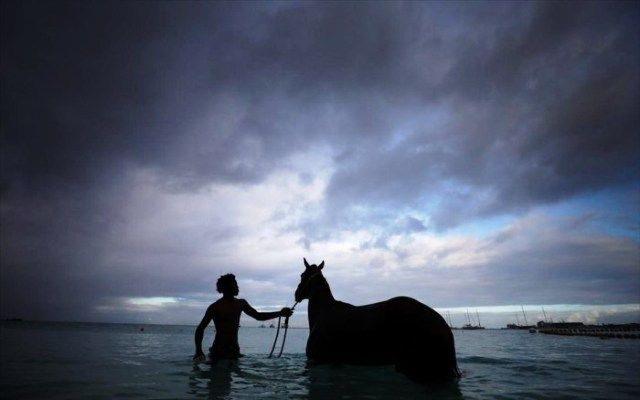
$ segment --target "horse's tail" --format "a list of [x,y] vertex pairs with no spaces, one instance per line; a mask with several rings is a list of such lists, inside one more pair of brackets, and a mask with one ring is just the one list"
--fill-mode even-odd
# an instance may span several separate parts
[[457,363],[455,344],[455,340],[451,331],[449,331],[447,343],[441,343],[443,344],[435,349],[435,350],[438,355],[437,358],[441,360],[442,364],[442,375],[440,375],[440,379],[449,380],[458,380],[461,376]]
[[396,369],[417,381],[449,381],[459,379],[461,375],[458,368],[453,333],[442,316],[427,306],[411,299],[409,310],[398,323],[403,329],[397,333],[399,340],[398,356],[396,364]]
[[457,360],[453,335],[450,331],[448,336],[442,332],[439,334],[413,335],[405,336],[402,340],[402,344],[396,364],[396,369],[415,381],[422,382],[432,381],[433,382],[441,382],[455,380],[459,379],[461,375],[457,365]]

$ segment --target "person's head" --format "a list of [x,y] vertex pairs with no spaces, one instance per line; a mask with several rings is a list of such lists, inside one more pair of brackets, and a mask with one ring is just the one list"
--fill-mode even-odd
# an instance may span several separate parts
[[238,285],[235,278],[234,274],[227,274],[221,276],[218,280],[216,285],[217,291],[225,296],[234,296],[238,295],[239,291]]

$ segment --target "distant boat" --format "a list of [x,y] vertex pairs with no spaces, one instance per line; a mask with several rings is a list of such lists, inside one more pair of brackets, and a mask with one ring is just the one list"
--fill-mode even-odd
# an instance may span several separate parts
[[452,329],[459,329],[455,327],[454,327],[451,320],[450,312],[448,310],[447,312],[447,321],[450,328],[450,329],[454,330]]
[[535,327],[535,325],[529,325],[526,316],[523,306],[521,306],[522,311],[525,323],[524,325],[521,325],[518,316],[518,314],[514,315],[516,316],[516,324],[507,324],[507,329],[524,330],[529,330],[529,332],[534,333],[536,332]]
[[511,324],[507,324],[506,329],[521,330],[530,330],[535,328],[535,326],[533,325],[525,325]]
[[459,329],[468,330],[480,330],[485,329],[485,327],[477,325],[478,326],[468,324]]
[[477,317],[478,321],[478,325],[471,325],[471,320],[468,309],[467,310],[466,316],[467,320],[467,324],[460,328],[460,329],[467,330],[479,330],[486,329],[482,326],[481,325],[478,311],[476,310]]

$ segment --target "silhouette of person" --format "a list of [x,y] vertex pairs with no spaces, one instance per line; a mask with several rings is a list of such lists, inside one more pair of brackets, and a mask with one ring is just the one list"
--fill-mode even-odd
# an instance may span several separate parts
[[238,338],[239,321],[242,312],[259,321],[263,321],[282,316],[286,317],[292,315],[292,310],[286,307],[277,312],[257,312],[246,300],[234,298],[240,293],[234,274],[227,274],[220,277],[217,282],[217,291],[223,295],[222,297],[208,307],[202,320],[195,331],[195,346],[196,350],[193,360],[202,361],[206,359],[202,349],[202,341],[205,329],[212,319],[216,329],[214,341],[209,353],[212,359],[236,359],[242,356],[239,349]]

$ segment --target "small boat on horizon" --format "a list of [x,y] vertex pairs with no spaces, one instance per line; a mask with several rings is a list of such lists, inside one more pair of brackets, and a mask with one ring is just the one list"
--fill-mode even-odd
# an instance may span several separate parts
[[478,311],[476,310],[477,317],[478,323],[478,325],[471,325],[471,320],[468,309],[466,315],[467,320],[467,324],[460,328],[460,329],[467,330],[482,330],[486,328],[481,325]]
[[521,326],[520,322],[519,317],[517,313],[515,314],[516,320],[516,324],[507,324],[506,329],[521,330],[527,330],[531,333],[536,333],[535,325],[529,325],[528,322],[526,314],[522,305],[521,306],[522,312],[524,319],[525,324]]
[[485,329],[485,327],[478,325],[472,325],[468,324],[459,329],[468,330],[480,330]]

